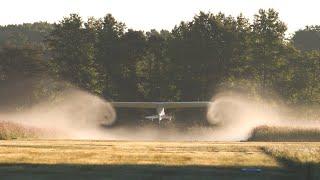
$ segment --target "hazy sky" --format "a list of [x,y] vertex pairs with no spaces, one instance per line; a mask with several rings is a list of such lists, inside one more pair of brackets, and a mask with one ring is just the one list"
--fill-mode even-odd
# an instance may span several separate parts
[[127,27],[135,29],[148,30],[152,28],[159,29],[171,29],[182,20],[191,20],[193,16],[201,10],[206,12],[210,11],[216,13],[220,11],[226,14],[230,14],[236,16],[241,12],[247,17],[251,17],[257,12],[259,8],[273,8],[279,11],[281,19],[287,23],[290,33],[305,26],[305,25],[320,24],[320,0],[1,0],[0,23],[1,25],[40,21],[56,22],[71,13],[79,13],[85,19],[90,16],[102,17],[107,13],[111,13],[118,20],[126,23]]

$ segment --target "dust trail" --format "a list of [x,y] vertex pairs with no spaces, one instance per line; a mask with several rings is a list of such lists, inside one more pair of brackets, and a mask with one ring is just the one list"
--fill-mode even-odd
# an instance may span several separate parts
[[299,127],[305,127],[320,128],[320,121],[305,121],[293,119],[286,114],[282,112],[284,108],[272,104],[255,101],[240,94],[218,94],[212,99],[212,103],[207,112],[208,121],[210,122],[211,126],[190,126],[186,125],[183,129],[169,126],[164,128],[160,128],[156,126],[141,125],[133,127],[125,127],[121,126],[107,127],[100,125],[110,125],[114,123],[116,118],[115,110],[110,103],[99,97],[75,88],[64,91],[52,101],[50,100],[43,102],[21,112],[15,113],[0,113],[0,120],[4,120],[35,127],[56,130],[56,134],[50,138],[81,139],[123,140],[165,140],[176,141],[180,140],[193,141],[233,141],[246,140],[254,128],[261,125]]
[[21,112],[15,113],[0,113],[0,120],[10,121],[21,124],[41,128],[55,130],[59,133],[54,136],[54,138],[75,138],[77,139],[99,137],[101,133],[100,126],[102,124],[109,125],[114,123],[116,115],[114,110],[108,102],[99,97],[78,89],[73,88],[71,89],[65,90],[56,98],[54,102],[48,102],[50,101],[43,102]]
[[320,122],[316,120],[313,121],[301,119],[296,119],[294,114],[288,114],[283,111],[288,108],[282,105],[256,101],[252,99],[250,99],[243,95],[235,93],[229,94],[218,94],[212,99],[212,103],[208,109],[207,114],[208,121],[212,124],[216,126],[215,130],[213,134],[216,138],[223,140],[247,140],[250,134],[255,127],[263,125],[276,126],[294,127],[305,128],[320,128]]

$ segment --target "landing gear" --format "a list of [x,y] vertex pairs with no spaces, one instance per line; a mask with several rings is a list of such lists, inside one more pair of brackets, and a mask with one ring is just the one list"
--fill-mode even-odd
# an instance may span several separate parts
[[158,123],[159,127],[167,127],[172,124],[174,118],[172,117],[174,116],[167,116],[161,119],[159,119]]

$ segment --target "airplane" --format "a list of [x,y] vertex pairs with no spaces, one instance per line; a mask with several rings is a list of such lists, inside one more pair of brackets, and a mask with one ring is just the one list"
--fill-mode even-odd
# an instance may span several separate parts
[[205,108],[209,106],[211,102],[201,101],[195,101],[193,102],[111,102],[112,106],[116,108],[138,108],[142,109],[151,108],[156,109],[157,115],[147,116],[145,118],[153,121],[154,119],[158,119],[159,123],[160,124],[162,120],[166,119],[170,121],[171,121],[173,117],[165,114],[165,109],[169,109],[188,108]]

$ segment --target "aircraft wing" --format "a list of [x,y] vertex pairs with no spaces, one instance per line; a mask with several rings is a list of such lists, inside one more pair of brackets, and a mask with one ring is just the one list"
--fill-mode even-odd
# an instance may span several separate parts
[[114,107],[125,108],[158,108],[162,107],[167,109],[170,108],[196,108],[207,107],[209,106],[211,102],[201,101],[196,101],[192,102],[111,102],[111,103]]
[[114,107],[125,108],[156,108],[158,107],[157,103],[153,102],[111,102],[111,103]]

